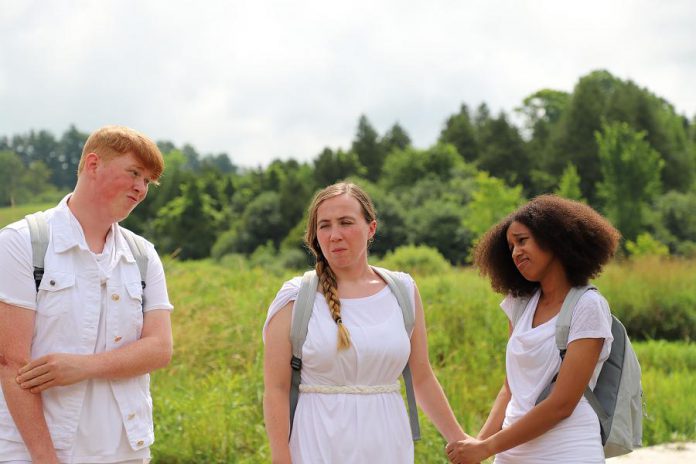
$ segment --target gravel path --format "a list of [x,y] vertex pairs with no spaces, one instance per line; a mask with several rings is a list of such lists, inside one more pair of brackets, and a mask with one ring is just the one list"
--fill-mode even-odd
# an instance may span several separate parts
[[685,443],[675,443],[659,445],[640,449],[626,455],[608,459],[607,464],[692,464],[696,463],[696,442],[689,442]]

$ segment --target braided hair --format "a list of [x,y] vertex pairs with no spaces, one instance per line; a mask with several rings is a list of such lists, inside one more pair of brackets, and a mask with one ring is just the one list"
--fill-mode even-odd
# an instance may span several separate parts
[[321,249],[317,237],[317,231],[318,209],[322,202],[328,199],[342,195],[348,195],[356,199],[361,206],[364,219],[369,223],[376,220],[376,212],[372,202],[367,194],[354,183],[340,182],[329,186],[316,193],[308,209],[308,220],[304,239],[306,245],[314,256],[316,260],[315,270],[319,279],[319,287],[326,300],[332,317],[338,328],[338,341],[337,345],[339,350],[347,349],[350,345],[350,335],[341,318],[341,306],[338,294],[338,284],[335,275]]

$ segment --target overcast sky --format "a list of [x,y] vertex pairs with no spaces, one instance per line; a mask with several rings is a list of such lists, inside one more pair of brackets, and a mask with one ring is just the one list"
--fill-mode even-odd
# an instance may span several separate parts
[[272,158],[311,160],[326,146],[349,148],[359,115],[365,114],[381,134],[397,120],[408,132],[416,146],[424,148],[434,143],[445,119],[466,102],[472,108],[485,101],[493,111],[512,112],[527,95],[545,87],[571,92],[578,78],[595,69],[606,69],[621,79],[631,79],[666,99],[690,119],[696,115],[696,2],[689,0],[620,1],[604,0],[564,1],[366,0],[219,1],[99,0],[0,0],[0,136],[47,128],[58,137],[72,124],[87,133],[105,124],[124,124],[142,131],[154,139],[193,144],[201,153],[225,152],[240,166],[266,165]]

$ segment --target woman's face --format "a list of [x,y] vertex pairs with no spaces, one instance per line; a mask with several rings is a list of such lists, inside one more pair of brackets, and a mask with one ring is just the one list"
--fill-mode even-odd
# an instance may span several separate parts
[[367,241],[373,237],[376,229],[376,221],[367,222],[363,215],[362,208],[358,200],[346,193],[323,201],[317,209],[317,228],[316,235],[323,255],[333,269],[349,267],[356,265],[362,265],[367,262]]
[[507,242],[513,262],[522,276],[527,280],[533,282],[541,282],[553,268],[552,264],[555,262],[555,255],[550,251],[545,250],[539,246],[529,228],[520,222],[514,221],[510,225],[506,233]]

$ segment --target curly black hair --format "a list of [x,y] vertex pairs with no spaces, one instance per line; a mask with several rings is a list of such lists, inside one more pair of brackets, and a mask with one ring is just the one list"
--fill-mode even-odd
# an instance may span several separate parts
[[586,285],[589,279],[598,275],[604,266],[614,255],[621,235],[606,219],[588,205],[548,194],[536,197],[506,217],[486,232],[481,238],[474,251],[474,264],[478,267],[481,274],[490,278],[492,287],[495,291],[505,294],[510,293],[514,296],[529,296],[538,288],[539,283],[528,281],[522,276],[513,262],[506,235],[511,222],[518,222],[529,228],[535,240],[543,250],[550,251],[559,258],[565,270],[570,284],[574,286]]

